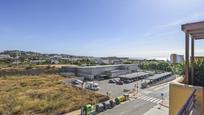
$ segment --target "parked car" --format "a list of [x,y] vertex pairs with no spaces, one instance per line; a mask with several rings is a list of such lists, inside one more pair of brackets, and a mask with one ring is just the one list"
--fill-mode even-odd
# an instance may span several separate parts
[[96,79],[99,81],[105,80],[105,78],[101,77]]
[[147,88],[147,85],[149,85],[145,82],[141,84],[141,89]]
[[118,85],[123,85],[123,81],[120,80],[115,83]]
[[110,78],[109,83],[115,83],[118,82],[114,79],[111,79]]
[[130,80],[124,80],[124,84],[125,82],[127,84],[133,82]]
[[78,79],[76,79],[72,81],[72,84],[77,85],[79,85],[83,83],[83,81]]

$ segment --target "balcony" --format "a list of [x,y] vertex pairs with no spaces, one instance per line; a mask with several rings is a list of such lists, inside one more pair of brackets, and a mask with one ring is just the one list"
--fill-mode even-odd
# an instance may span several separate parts
[[[204,92],[203,87],[196,86],[185,84],[184,83],[184,79],[183,77],[179,77],[170,84],[170,88],[169,99],[170,100],[169,105],[169,115],[177,115],[179,112],[183,107],[194,90],[196,89],[195,96],[195,105],[192,111],[193,112],[188,114],[191,115],[189,114],[196,115],[204,115]],[[186,115],[188,115],[187,113]]]
[[[198,72],[198,68],[196,65],[195,60],[203,58],[204,57],[195,57],[194,52],[194,47],[195,41],[199,40],[204,39],[204,21],[201,22],[191,23],[190,23],[182,25],[182,29],[185,33],[185,73],[184,77],[177,78],[177,79],[170,84],[170,92],[169,101],[170,99],[169,106],[169,114],[172,115],[204,115],[204,74],[203,76],[204,70],[202,65]],[[191,46],[190,44],[189,40],[191,41]],[[190,45],[191,47],[191,52],[190,51]],[[191,53],[191,56],[189,54]]]

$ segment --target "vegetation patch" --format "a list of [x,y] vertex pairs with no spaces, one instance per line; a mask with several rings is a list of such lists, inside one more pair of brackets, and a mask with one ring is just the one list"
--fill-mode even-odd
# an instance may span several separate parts
[[66,86],[63,81],[64,81],[64,78],[58,75],[42,75],[40,76],[36,76],[8,77],[1,77],[0,80],[0,114],[25,114],[23,115],[32,114],[49,114],[57,112],[64,113],[66,113],[80,108],[81,105],[89,103],[94,104],[95,102],[104,100],[108,99],[108,97],[86,90],[82,90],[79,88],[74,87],[70,86]]

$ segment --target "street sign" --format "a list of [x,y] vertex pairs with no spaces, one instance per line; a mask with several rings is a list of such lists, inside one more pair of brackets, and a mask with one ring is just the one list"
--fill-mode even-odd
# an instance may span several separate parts
[[162,92],[161,94],[162,98],[164,95]]

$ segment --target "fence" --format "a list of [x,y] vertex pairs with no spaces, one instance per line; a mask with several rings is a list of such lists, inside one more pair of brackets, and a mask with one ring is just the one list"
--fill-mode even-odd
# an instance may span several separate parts
[[193,91],[186,102],[182,107],[181,110],[176,114],[179,115],[190,115],[192,112],[195,106],[196,99],[195,98],[196,89],[193,90]]

